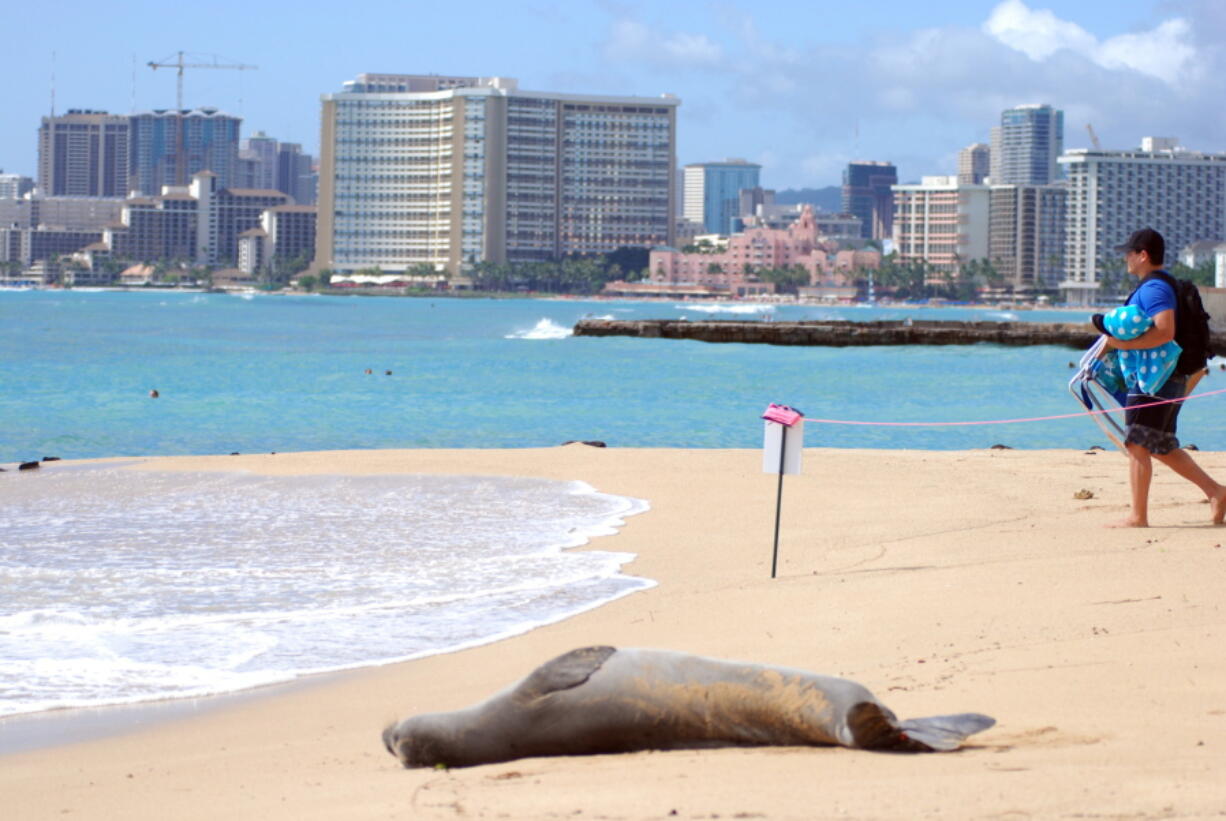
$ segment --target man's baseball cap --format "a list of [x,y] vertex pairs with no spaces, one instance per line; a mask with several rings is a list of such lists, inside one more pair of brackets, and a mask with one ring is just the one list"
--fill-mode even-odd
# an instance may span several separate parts
[[1165,241],[1160,233],[1150,228],[1143,228],[1133,232],[1123,244],[1116,246],[1115,250],[1121,253],[1146,251],[1150,259],[1154,262],[1160,264],[1165,255]]

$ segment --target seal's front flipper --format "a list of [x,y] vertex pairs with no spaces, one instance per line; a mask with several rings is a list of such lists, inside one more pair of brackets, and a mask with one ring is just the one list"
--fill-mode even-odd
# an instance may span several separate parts
[[518,702],[525,703],[557,691],[569,689],[583,684],[598,670],[610,656],[617,652],[616,648],[609,646],[593,646],[570,651],[540,666],[516,687],[512,697]]
[[994,719],[985,715],[974,713],[957,714],[907,720],[901,723],[900,728],[911,739],[925,745],[932,751],[946,751],[958,749],[966,737],[992,727],[996,723]]

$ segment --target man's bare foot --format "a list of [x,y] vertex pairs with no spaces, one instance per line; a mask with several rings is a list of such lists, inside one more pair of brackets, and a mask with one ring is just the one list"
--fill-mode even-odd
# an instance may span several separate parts
[[1223,489],[1220,495],[1209,500],[1211,505],[1212,519],[1213,524],[1218,525],[1223,524],[1226,519],[1226,489]]
[[1149,526],[1147,520],[1138,518],[1132,515],[1120,521],[1106,525],[1109,528],[1146,528]]

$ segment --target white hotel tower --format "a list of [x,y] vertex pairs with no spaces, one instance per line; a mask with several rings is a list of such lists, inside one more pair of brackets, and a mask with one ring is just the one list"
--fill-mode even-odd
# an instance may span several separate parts
[[377,267],[390,274],[426,265],[458,275],[471,263],[552,260],[566,255],[608,252],[623,246],[647,247],[672,244],[677,98],[602,97],[518,90],[514,79],[362,74],[339,93],[323,95],[318,225],[315,267],[345,273]]
[[1059,286],[1071,304],[1087,304],[1093,301],[1104,271],[1113,269],[1123,272],[1123,257],[1113,249],[1135,230],[1148,226],[1160,232],[1165,239],[1168,263],[1174,261],[1180,249],[1198,240],[1226,240],[1226,154],[1207,154],[1180,148],[1175,138],[1146,137],[1139,150],[1076,149],[1065,152],[1058,160],[1066,169],[1068,189],[1065,222],[1065,280]]

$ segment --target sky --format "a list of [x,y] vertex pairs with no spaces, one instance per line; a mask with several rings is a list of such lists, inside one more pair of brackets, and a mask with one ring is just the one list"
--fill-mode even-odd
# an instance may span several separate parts
[[175,70],[148,68],[148,62],[174,62],[182,50],[190,61],[253,65],[251,70],[186,69],[185,106],[212,106],[242,117],[244,137],[258,130],[318,154],[320,97],[363,72],[515,77],[521,89],[651,97],[666,93],[678,96],[678,164],[738,157],[762,164],[762,185],[779,189],[841,184],[842,169],[854,159],[893,161],[903,182],[956,171],[957,150],[974,142],[985,142],[1002,109],[1023,103],[1049,103],[1065,111],[1065,147],[1089,147],[1088,123],[1106,148],[1136,148],[1143,136],[1175,136],[1193,150],[1226,152],[1226,3],[1221,0],[878,0],[874,4],[832,0],[741,2],[598,0],[469,0],[453,3],[381,0],[321,5],[225,0],[188,4],[128,0],[45,2],[21,17],[0,53],[0,72],[9,79],[0,95],[0,170],[36,176],[38,119],[54,109],[85,108],[121,113],[175,106]]

